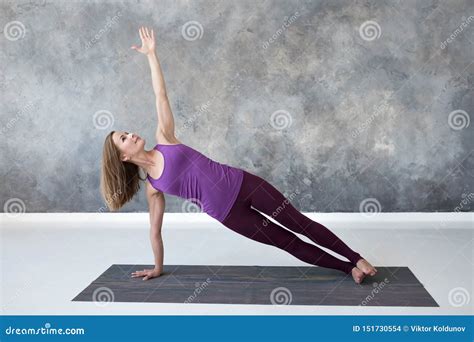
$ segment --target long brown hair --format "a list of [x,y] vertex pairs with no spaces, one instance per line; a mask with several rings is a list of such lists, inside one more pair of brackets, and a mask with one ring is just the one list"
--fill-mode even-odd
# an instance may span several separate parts
[[100,188],[101,193],[110,211],[116,211],[133,198],[140,188],[140,180],[146,181],[146,178],[140,178],[140,167],[134,163],[121,161],[120,156],[121,153],[113,141],[112,136],[115,131],[111,131],[105,139],[102,156]]

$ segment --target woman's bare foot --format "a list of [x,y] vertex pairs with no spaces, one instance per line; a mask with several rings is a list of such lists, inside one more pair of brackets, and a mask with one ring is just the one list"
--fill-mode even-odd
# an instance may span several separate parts
[[365,274],[359,268],[355,267],[353,267],[351,272],[354,280],[357,284],[360,284],[363,280],[365,278]]
[[373,276],[377,273],[377,269],[371,265],[368,261],[364,259],[357,260],[356,267],[361,270],[364,274]]

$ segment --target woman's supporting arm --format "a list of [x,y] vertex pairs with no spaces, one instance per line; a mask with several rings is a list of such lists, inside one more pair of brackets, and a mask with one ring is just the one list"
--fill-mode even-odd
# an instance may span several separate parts
[[164,250],[163,242],[162,238],[161,233],[157,232],[155,228],[151,226],[150,233],[150,238],[153,251],[154,254],[155,266],[154,268],[160,275],[163,270]]
[[162,237],[161,234],[161,229],[163,221],[163,217],[165,209],[165,200],[163,192],[154,192],[152,188],[150,191],[151,186],[147,183],[148,190],[149,205],[150,223],[150,239],[154,255],[155,265],[154,269],[160,272],[164,269],[163,268],[164,250]]
[[148,279],[160,276],[163,270],[164,251],[163,242],[161,235],[161,230],[165,208],[165,201],[163,193],[153,188],[149,182],[146,185],[146,196],[148,201],[150,217],[150,238],[154,256],[154,261],[155,265],[153,269],[147,269],[140,271],[136,271],[132,273],[132,277],[143,277],[143,281]]

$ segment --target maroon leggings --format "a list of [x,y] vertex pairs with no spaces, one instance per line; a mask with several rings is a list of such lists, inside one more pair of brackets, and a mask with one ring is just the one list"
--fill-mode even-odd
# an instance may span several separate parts
[[[349,274],[361,256],[350,248],[331,231],[320,223],[313,221],[295,208],[284,195],[264,179],[244,170],[243,182],[236,200],[222,224],[234,231],[251,239],[283,249],[297,258],[307,263],[323,267],[337,269]],[[305,235],[316,243],[337,253],[347,258],[350,262],[341,260],[324,251],[316,246],[300,239],[293,232]],[[284,228],[265,217],[262,212],[278,222],[289,230]]]

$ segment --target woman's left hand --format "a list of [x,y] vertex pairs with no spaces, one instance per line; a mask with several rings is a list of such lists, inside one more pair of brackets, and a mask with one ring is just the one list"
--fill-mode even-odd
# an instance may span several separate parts
[[132,273],[132,277],[144,277],[143,280],[147,280],[151,278],[159,277],[161,274],[161,272],[159,270],[155,269],[147,269],[140,271],[136,271]]
[[145,27],[140,27],[139,32],[142,44],[142,45],[139,49],[139,47],[135,45],[131,46],[131,48],[144,54],[147,55],[155,51],[155,39],[153,29],[149,30]]

